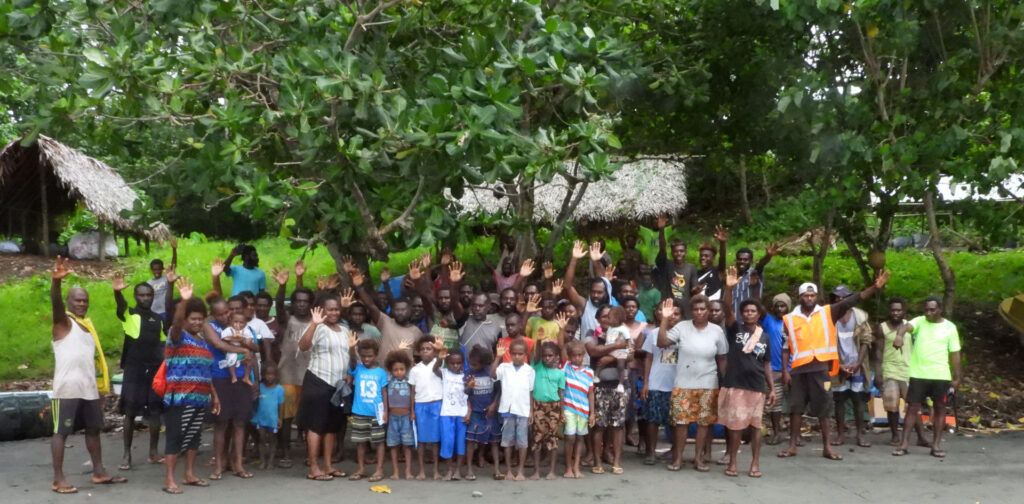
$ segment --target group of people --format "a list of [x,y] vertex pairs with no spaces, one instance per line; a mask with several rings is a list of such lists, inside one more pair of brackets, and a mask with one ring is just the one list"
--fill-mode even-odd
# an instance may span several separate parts
[[[632,237],[622,241],[622,257],[615,263],[601,243],[576,242],[561,278],[551,262],[518,261],[507,247],[489,277],[470,284],[464,266],[449,252],[419,257],[401,277],[382,269],[376,286],[365,271],[346,259],[340,274],[318,279],[315,291],[304,285],[305,264],[263,272],[256,249],[243,244],[211,266],[213,292],[199,297],[188,279],[177,277],[174,264],[152,263],[153,280],[134,286],[135,307],[127,307],[122,277],[111,282],[125,334],[121,407],[126,416],[124,469],[130,469],[134,418],[141,415],[150,422],[150,462],[165,464],[164,492],[182,493],[176,474],[177,459],[185,455],[184,486],[208,486],[195,467],[204,423],[213,422],[213,480],[227,472],[244,479],[247,447],[255,451],[261,468],[290,467],[292,438],[304,440],[308,480],[363,479],[399,478],[476,479],[476,468],[490,463],[494,479],[523,480],[532,461],[532,478],[583,478],[583,472],[622,474],[623,445],[642,446],[645,466],[660,463],[655,449],[663,429],[672,436],[667,469],[681,470],[688,438],[695,438],[692,466],[709,472],[711,431],[717,423],[726,428],[725,475],[738,476],[738,447],[746,439],[752,455],[748,476],[760,477],[762,417],[770,419],[769,445],[782,441],[783,415],[788,414],[789,441],[779,458],[797,455],[804,415],[818,418],[826,459],[842,459],[834,447],[846,442],[845,403],[852,403],[858,445],[865,446],[864,403],[873,385],[882,393],[896,455],[907,454],[910,430],[940,458],[946,396],[960,380],[959,340],[955,325],[943,317],[939,300],[925,300],[924,315],[907,320],[907,302],[892,298],[887,321],[875,325],[857,304],[882,290],[890,276],[884,269],[862,292],[836,286],[827,304],[819,302],[819,287],[811,282],[799,286],[795,307],[787,293],[776,294],[764,307],[764,269],[779,249],[772,244],[758,263],[750,249],[737,250],[733,266],[726,263],[728,232],[719,226],[713,235],[717,245],[702,244],[697,266],[687,262],[687,244],[665,238],[666,219],[658,219],[659,249],[653,268],[645,262]],[[106,474],[100,456],[102,350],[87,315],[88,293],[72,287],[64,303],[60,282],[70,272],[68,261],[58,258],[52,277],[54,374],[54,492],[76,492],[61,470],[65,436],[84,428],[97,483],[120,483],[126,479]],[[338,466],[347,438],[356,446],[356,468],[350,476]],[[919,414],[931,399],[933,425],[931,441],[924,438]],[[580,261],[588,262],[589,280],[577,285],[576,276]],[[162,458],[157,446],[161,420],[167,433]],[[223,295],[221,275],[232,277],[230,296]],[[899,429],[901,399],[908,405],[902,435]],[[835,435],[828,415],[835,412]]]

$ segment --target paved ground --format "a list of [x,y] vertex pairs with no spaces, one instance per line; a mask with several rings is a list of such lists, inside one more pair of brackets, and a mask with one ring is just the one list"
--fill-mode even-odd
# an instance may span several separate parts
[[[588,475],[587,479],[529,482],[496,482],[486,478],[473,482],[389,482],[394,493],[386,495],[369,492],[370,483],[345,481],[313,482],[302,479],[303,469],[259,471],[253,480],[242,480],[229,476],[205,489],[187,487],[184,496],[170,496],[161,494],[162,466],[144,465],[124,474],[132,480],[125,485],[95,486],[88,483],[84,438],[73,436],[66,460],[66,471],[81,493],[63,497],[50,492],[50,463],[48,439],[0,443],[0,502],[7,504],[53,502],[170,502],[265,503],[291,504],[308,500],[355,499],[361,503],[392,503],[413,501],[417,504],[470,502],[474,491],[482,492],[481,502],[534,504],[547,498],[559,503],[615,502],[620,503],[702,502],[725,503],[823,502],[922,503],[1020,503],[1024,494],[1023,434],[1005,434],[997,436],[953,437],[948,441],[948,457],[942,461],[931,457],[921,448],[902,458],[892,457],[882,435],[871,436],[874,448],[843,449],[844,462],[824,461],[812,443],[805,447],[799,458],[783,460],[775,458],[776,447],[768,447],[762,465],[764,479],[726,478],[717,466],[708,474],[698,474],[689,467],[678,473],[641,465],[638,456],[627,454],[624,475]],[[103,440],[108,467],[116,467],[120,452],[120,436],[106,435]],[[749,453],[744,446],[740,462],[749,463]],[[144,459],[144,451],[138,450],[135,457]],[[724,447],[715,444],[716,457]],[[341,467],[350,471],[348,462]]]

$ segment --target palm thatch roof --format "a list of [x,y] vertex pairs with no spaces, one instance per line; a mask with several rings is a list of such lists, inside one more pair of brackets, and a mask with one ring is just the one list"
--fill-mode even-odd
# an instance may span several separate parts
[[51,217],[73,211],[80,201],[102,223],[124,232],[140,234],[155,241],[171,237],[170,230],[163,224],[148,226],[122,216],[123,212],[132,209],[139,197],[112,167],[77,150],[41,134],[30,146],[22,145],[22,139],[13,140],[0,153],[0,226],[28,222],[35,224]]
[[[633,222],[665,214],[674,215],[682,211],[687,204],[685,169],[685,156],[652,156],[621,161],[621,166],[610,178],[590,183],[583,198],[569,220],[579,223],[610,223]],[[457,199],[447,195],[456,205],[460,215],[493,214],[512,213],[510,199],[500,196],[506,189],[505,185],[497,183],[485,186],[467,187],[462,197]],[[537,222],[551,223],[556,220],[563,203],[568,185],[562,178],[557,177],[551,183],[539,185],[534,190],[535,212],[534,217]]]

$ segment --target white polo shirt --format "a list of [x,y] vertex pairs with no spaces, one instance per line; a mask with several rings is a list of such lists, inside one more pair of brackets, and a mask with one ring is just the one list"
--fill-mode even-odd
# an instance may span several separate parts
[[503,414],[507,413],[522,417],[528,417],[531,412],[532,391],[534,387],[535,373],[532,367],[528,364],[524,364],[517,369],[512,363],[501,363],[496,370],[496,380],[501,383],[500,399],[498,412]]

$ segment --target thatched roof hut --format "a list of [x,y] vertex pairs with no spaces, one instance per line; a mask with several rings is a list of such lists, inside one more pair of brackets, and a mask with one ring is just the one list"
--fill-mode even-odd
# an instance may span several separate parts
[[0,228],[10,232],[19,225],[23,236],[37,224],[41,230],[39,236],[44,244],[49,243],[51,217],[73,211],[80,201],[105,226],[130,234],[141,235],[149,239],[162,240],[170,237],[170,230],[164,225],[146,226],[122,216],[122,212],[133,208],[139,197],[111,166],[48,137],[40,135],[32,144],[24,146],[21,138],[11,142],[0,153]]
[[[652,156],[621,161],[622,165],[611,178],[591,183],[584,197],[570,219],[578,224],[592,224],[607,225],[617,223],[633,223],[665,214],[675,215],[686,207],[685,156]],[[466,189],[462,198],[454,200],[461,215],[512,213],[509,198],[498,197],[493,189],[497,186],[499,194],[505,188],[500,184]],[[535,220],[540,223],[551,223],[557,218],[568,186],[563,179],[557,178],[550,183],[537,186],[534,193],[535,205]]]

